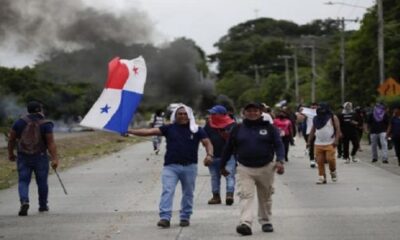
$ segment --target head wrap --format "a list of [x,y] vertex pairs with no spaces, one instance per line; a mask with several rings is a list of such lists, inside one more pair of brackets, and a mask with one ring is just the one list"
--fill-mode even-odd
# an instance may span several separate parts
[[178,105],[174,110],[171,115],[170,121],[173,123],[175,123],[176,117],[176,113],[178,109],[183,108],[184,108],[186,112],[189,119],[189,124],[190,130],[192,133],[196,133],[198,130],[198,126],[195,121],[195,119],[192,108],[189,107],[184,104],[178,104]]
[[375,120],[375,121],[379,122],[383,120],[385,112],[385,108],[383,104],[377,103],[379,104],[376,104],[373,110],[373,116]]
[[351,102],[346,102],[343,104],[343,108],[342,112],[343,114],[347,114],[353,112],[353,106]]
[[332,116],[332,112],[330,110],[329,105],[325,103],[320,103],[316,111],[317,113],[313,120],[313,123],[316,129],[320,129],[326,125],[330,118],[331,120]]

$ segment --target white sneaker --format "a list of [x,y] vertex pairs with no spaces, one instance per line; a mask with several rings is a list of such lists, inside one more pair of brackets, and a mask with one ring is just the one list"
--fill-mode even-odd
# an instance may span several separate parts
[[345,163],[348,164],[350,163],[350,158],[346,158],[348,159],[345,159]]
[[319,178],[317,182],[315,183],[318,184],[326,184],[326,180],[324,176],[319,176]]
[[315,168],[316,164],[317,163],[313,160],[310,160],[310,166],[311,168]]
[[359,160],[355,157],[357,156],[351,156],[352,162],[358,162]]
[[337,180],[337,174],[335,170],[334,172],[329,173],[331,174],[331,176],[332,182],[336,182]]

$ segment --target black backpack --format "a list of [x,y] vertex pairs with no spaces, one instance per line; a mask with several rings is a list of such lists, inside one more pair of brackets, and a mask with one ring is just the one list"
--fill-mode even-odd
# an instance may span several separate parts
[[22,131],[21,134],[18,144],[18,151],[27,154],[31,155],[38,154],[45,151],[47,147],[43,136],[42,135],[41,131],[40,126],[48,121],[41,119],[37,120],[33,120],[28,117],[23,117],[22,120],[26,121],[26,125]]

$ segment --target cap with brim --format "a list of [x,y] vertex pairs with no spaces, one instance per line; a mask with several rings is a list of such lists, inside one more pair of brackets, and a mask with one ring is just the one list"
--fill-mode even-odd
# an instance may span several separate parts
[[245,105],[244,110],[246,110],[250,108],[254,108],[261,109],[262,107],[260,104],[256,103],[247,103],[249,104]]
[[214,106],[210,109],[207,111],[211,114],[227,114],[227,111],[225,107],[221,105],[216,105]]
[[36,113],[42,111],[42,106],[39,102],[35,101],[32,101],[27,104],[27,109],[28,113]]

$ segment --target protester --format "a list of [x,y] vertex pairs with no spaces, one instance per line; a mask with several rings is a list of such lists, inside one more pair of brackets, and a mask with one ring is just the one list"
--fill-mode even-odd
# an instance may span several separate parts
[[290,142],[293,137],[293,132],[292,123],[290,119],[289,118],[287,113],[281,110],[282,111],[278,112],[277,116],[274,120],[273,125],[278,128],[282,142],[283,142],[285,151],[285,162],[289,161],[288,158],[288,154]]
[[[211,177],[211,188],[213,196],[208,202],[208,204],[221,204],[220,185],[221,187],[221,174],[220,169],[221,161],[221,157],[223,149],[229,136],[230,131],[235,124],[234,120],[227,114],[227,110],[224,106],[220,105],[216,105],[207,111],[210,113],[207,123],[204,128],[205,131],[209,137],[213,146],[214,154],[212,163],[208,166]],[[225,201],[226,205],[232,205],[234,202],[235,178],[235,174],[236,162],[233,154],[226,164],[227,171],[231,173],[225,177],[226,183],[226,197]]]
[[190,225],[190,220],[193,210],[193,196],[195,187],[195,183],[197,175],[198,149],[200,141],[206,149],[206,156],[204,160],[205,165],[211,164],[213,155],[213,147],[204,130],[196,124],[192,109],[184,104],[179,104],[172,113],[171,118],[171,124],[162,126],[158,128],[140,129],[129,129],[127,133],[139,136],[147,136],[162,135],[166,137],[167,147],[164,159],[164,166],[162,172],[162,191],[159,209],[160,220],[157,224],[159,227],[166,228],[170,227],[170,222],[172,215],[172,208],[174,195],[177,184],[180,182],[182,187],[182,194],[180,216],[180,226],[185,227]]
[[361,142],[364,130],[365,120],[365,114],[363,110],[360,106],[357,106],[355,109],[356,116],[359,121],[357,125],[357,129],[358,141],[359,147],[358,151],[360,152],[362,151],[361,146]]
[[395,153],[398,160],[398,164],[400,167],[400,105],[396,105],[393,109],[393,115],[389,123],[389,126],[387,132],[387,136],[389,140],[391,138],[392,141],[395,149]]
[[261,103],[262,117],[264,121],[267,121],[271,123],[272,125],[273,123],[273,121],[274,117],[272,113],[272,111],[270,107],[264,103]]
[[354,162],[358,162],[357,157],[356,159],[356,154],[359,148],[359,139],[358,126],[362,121],[356,114],[353,109],[353,106],[351,102],[345,102],[343,105],[343,110],[339,117],[341,130],[342,134],[343,148],[343,158],[345,159],[345,163],[350,163],[349,148],[350,142],[352,143],[351,160]]
[[[28,114],[15,122],[9,134],[8,147],[8,159],[11,161],[17,161],[18,179],[18,189],[21,206],[18,215],[21,216],[27,216],[29,207],[29,187],[33,171],[34,172],[36,181],[38,187],[39,203],[39,212],[44,212],[49,211],[48,202],[48,184],[49,162],[48,151],[51,158],[51,166],[54,170],[59,166],[59,160],[57,154],[57,150],[53,134],[53,123],[45,119],[42,106],[39,102],[32,101],[27,104]],[[14,155],[14,150],[17,145],[17,156]]]
[[[164,125],[165,124],[164,117],[164,113],[161,109],[157,109],[151,119],[150,127],[154,128],[158,128]],[[162,141],[162,136],[156,135],[152,137],[153,149],[157,156],[160,150],[160,146]]]
[[319,104],[315,103],[311,103],[310,108],[303,108],[302,112],[301,113],[306,117],[305,120],[305,124],[307,125],[302,127],[306,130],[305,131],[303,135],[305,140],[309,147],[307,148],[310,162],[310,167],[313,168],[316,166],[314,150],[314,140],[316,139],[310,138],[310,134],[313,124],[313,118],[314,118],[316,114],[316,110]]
[[[240,223],[235,230],[242,235],[252,235],[252,228],[254,205],[255,189],[257,190],[258,202],[258,218],[264,232],[273,232],[273,227],[271,220],[272,194],[275,169],[279,174],[283,174],[284,170],[283,162],[284,156],[284,148],[278,130],[271,124],[267,121],[263,121],[261,114],[261,106],[256,103],[249,103],[244,108],[244,118],[243,122],[233,129],[223,152],[221,166],[221,173],[225,176],[230,174],[226,169],[226,164],[234,152],[238,163],[237,170],[238,194],[240,201],[241,212],[240,215]],[[274,156],[276,152],[276,163],[273,162]]]
[[368,127],[370,134],[371,141],[372,157],[372,161],[373,163],[378,161],[378,142],[381,146],[382,158],[382,162],[386,165],[388,162],[388,146],[386,137],[386,133],[388,129],[389,120],[384,105],[380,103],[377,103],[374,108],[372,113],[369,115],[367,123],[368,123]]
[[318,172],[319,178],[316,184],[326,184],[325,162],[328,162],[331,178],[333,182],[337,182],[336,161],[335,155],[336,153],[336,147],[338,143],[339,139],[341,135],[340,128],[340,124],[338,119],[331,111],[328,105],[324,103],[320,103],[317,109],[317,114],[313,120],[313,126],[310,133],[308,144],[309,147],[312,143],[312,140],[315,136],[315,144],[314,142],[315,149],[315,153],[318,165]]

